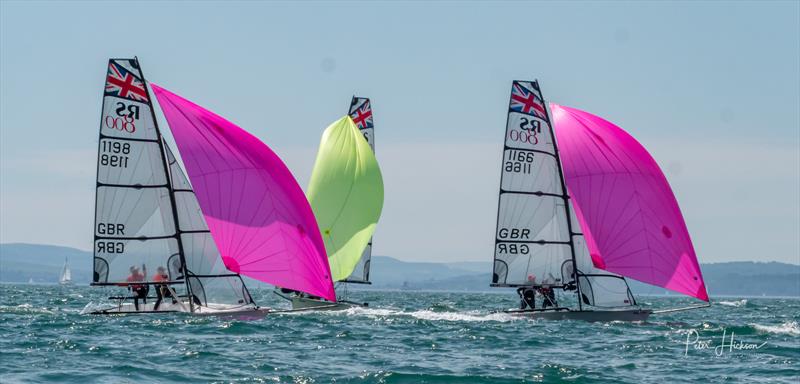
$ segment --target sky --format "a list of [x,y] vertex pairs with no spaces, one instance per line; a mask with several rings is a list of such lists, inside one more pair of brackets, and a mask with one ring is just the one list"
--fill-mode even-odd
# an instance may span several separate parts
[[291,2],[69,2],[1,1],[0,6],[0,242],[31,242],[91,249],[96,155],[102,92],[108,58],[138,56],[146,78],[216,112],[259,137],[281,156],[304,188],[308,182],[322,130],[346,113],[352,94],[372,99],[376,128],[376,152],[385,181],[385,205],[374,239],[374,253],[411,261],[491,261],[493,252],[502,144],[511,81],[538,79],[546,100],[588,111],[614,122],[637,138],[662,166],[680,204],[701,263],[750,260],[800,263],[800,2],[490,2]]

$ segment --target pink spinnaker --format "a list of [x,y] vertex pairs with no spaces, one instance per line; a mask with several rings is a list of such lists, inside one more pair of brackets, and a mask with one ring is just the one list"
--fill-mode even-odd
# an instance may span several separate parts
[[642,145],[620,128],[601,118],[583,111],[550,103],[555,131],[566,183],[594,265],[599,268],[707,301],[708,297],[694,249],[680,209],[668,182],[655,161]]
[[309,293],[332,301],[336,300],[324,244],[315,218],[303,191],[281,159],[266,145],[257,138],[225,119],[171,92],[151,83],[152,87],[171,129],[209,229],[227,269],[273,285]]

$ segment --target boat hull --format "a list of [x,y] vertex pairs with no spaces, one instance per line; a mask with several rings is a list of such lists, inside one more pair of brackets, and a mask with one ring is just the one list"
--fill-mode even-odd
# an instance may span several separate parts
[[239,318],[262,317],[272,310],[250,305],[246,306],[236,305],[214,304],[207,306],[194,306],[194,312],[190,311],[188,301],[182,304],[162,303],[157,310],[153,309],[155,303],[139,304],[139,311],[135,307],[133,303],[125,303],[118,305],[110,305],[102,307],[98,307],[92,303],[88,304],[81,313],[95,315],[132,315],[149,314],[180,313],[197,316],[231,316]]
[[538,319],[551,320],[579,320],[591,322],[605,322],[614,321],[637,322],[645,321],[652,314],[652,310],[644,309],[618,310],[603,310],[581,311],[568,310],[540,310],[536,311],[528,310],[508,310],[503,312],[516,316]]

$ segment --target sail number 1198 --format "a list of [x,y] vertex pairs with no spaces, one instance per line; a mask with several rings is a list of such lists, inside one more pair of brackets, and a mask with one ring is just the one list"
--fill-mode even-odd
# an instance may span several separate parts
[[118,141],[103,140],[101,146],[100,165],[123,168],[127,168],[130,151],[130,143],[122,143]]

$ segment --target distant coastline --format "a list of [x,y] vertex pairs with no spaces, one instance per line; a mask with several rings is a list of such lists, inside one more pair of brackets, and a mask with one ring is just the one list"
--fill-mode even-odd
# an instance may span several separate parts
[[[428,262],[408,262],[385,256],[373,256],[371,276],[372,285],[353,287],[359,289],[390,291],[432,291],[506,293],[505,289],[492,289],[488,287],[491,270],[491,262],[456,262],[450,263]],[[719,298],[732,297],[743,298],[775,297],[794,298],[800,297],[800,265],[776,262],[723,262],[700,265],[711,297]],[[68,247],[35,244],[8,243],[0,245],[0,283],[25,283],[31,281],[35,284],[56,284],[65,259],[69,259],[74,282],[82,286],[91,281],[91,252]],[[631,288],[636,296],[674,296],[663,289],[631,280]]]

